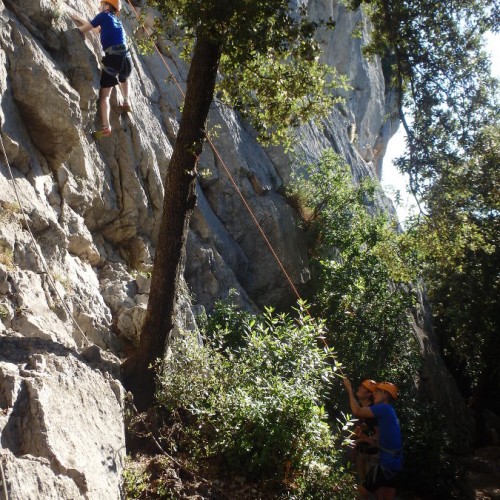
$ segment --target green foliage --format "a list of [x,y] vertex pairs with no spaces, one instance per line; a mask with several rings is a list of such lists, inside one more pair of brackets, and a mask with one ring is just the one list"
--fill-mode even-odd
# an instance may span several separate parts
[[123,490],[126,500],[147,500],[155,498],[166,500],[175,500],[179,498],[179,493],[172,484],[172,476],[175,476],[175,470],[172,468],[173,464],[167,456],[157,456],[152,458],[148,458],[139,455],[133,459],[127,456],[123,473]]
[[399,1],[375,0],[357,0],[350,3],[352,7],[364,6],[374,28],[371,42],[365,49],[367,54],[378,54],[392,63],[388,74],[401,97],[399,111],[408,135],[408,151],[398,162],[399,168],[410,174],[414,193],[424,198],[433,184],[448,167],[453,168],[454,160],[468,153],[476,135],[483,125],[495,116],[498,83],[489,74],[490,64],[484,49],[483,35],[489,29],[497,29],[500,11],[497,1],[493,3],[483,0],[461,0],[454,2],[437,2],[426,0]]
[[[258,316],[237,313],[236,307],[218,304],[215,315],[209,318],[205,330],[210,333],[202,347],[196,338],[187,336],[177,340],[171,345],[171,352],[159,375],[158,403],[172,414],[183,416],[184,445],[199,458],[218,459],[227,471],[244,475],[260,481],[272,480],[289,488],[295,492],[342,485],[348,490],[349,478],[342,474],[339,452],[334,445],[339,431],[333,433],[328,424],[324,406],[336,365],[331,350],[318,344],[318,338],[324,335],[324,324],[310,318],[301,303],[295,319],[285,314],[276,315],[271,309]],[[319,496],[309,498],[327,498]]]
[[[500,390],[500,374],[495,360],[500,354],[496,334],[499,330],[500,288],[498,273],[500,266],[500,169],[500,126],[486,126],[476,138],[471,159],[463,159],[438,180],[428,198],[429,215],[413,221],[408,235],[419,250],[435,318],[436,331],[440,336],[444,354],[449,365],[461,383],[462,389],[466,396],[471,396],[475,389],[487,384],[488,392]],[[500,407],[494,403],[494,398],[489,398],[491,407],[498,411]]]
[[429,216],[410,221],[410,227],[413,231],[415,242],[424,241],[419,247],[422,254],[422,259],[427,265],[438,267],[437,274],[441,275],[453,271],[463,272],[462,265],[468,252],[481,251],[489,255],[493,255],[498,244],[500,199],[500,173],[498,166],[500,159],[500,124],[483,127],[476,139],[469,158],[464,157],[454,163],[453,167],[444,172],[434,184],[426,199]]
[[[365,182],[356,186],[344,161],[332,151],[326,151],[318,163],[306,166],[306,178],[300,177],[294,181],[295,196],[301,199],[305,230],[313,236],[314,245],[311,252],[314,286],[311,291],[314,308],[324,319],[329,332],[328,341],[336,350],[345,370],[360,382],[365,378],[393,381],[401,391],[396,406],[401,424],[408,473],[403,478],[414,488],[417,483],[424,492],[432,491],[432,484],[440,484],[445,489],[450,487],[444,452],[448,443],[443,433],[443,425],[438,411],[433,409],[434,413],[417,401],[414,384],[420,365],[420,354],[410,321],[410,312],[416,301],[413,283],[418,279],[419,263],[413,240],[406,235],[397,233],[392,222],[375,208],[376,187],[371,182]],[[338,393],[338,388],[333,388],[334,399]]]
[[125,497],[127,499],[135,499],[144,498],[143,495],[150,488],[150,475],[139,467],[131,460],[127,460],[123,472],[123,478]]
[[167,24],[157,24],[157,32],[163,32],[170,40],[184,48],[185,55],[189,57],[195,40],[203,37],[220,47],[219,75],[216,92],[222,102],[235,108],[252,123],[261,140],[275,144],[290,141],[291,130],[302,123],[326,116],[335,102],[340,99],[333,94],[334,89],[347,88],[347,80],[333,69],[319,63],[320,47],[313,37],[318,28],[333,28],[332,19],[311,21],[302,7],[296,12],[291,11],[287,0],[235,0],[231,1],[215,0],[201,2],[197,0],[149,0],[149,5],[158,8]]
[[248,327],[254,320],[254,314],[236,307],[233,292],[231,290],[227,301],[218,301],[208,317],[198,317],[198,324],[205,336],[211,339],[216,338],[223,339],[223,348],[228,348],[233,350],[241,346],[245,340],[245,332]]
[[450,447],[450,439],[446,432],[446,421],[435,404],[418,402],[411,397],[405,397],[403,402],[397,403],[397,412],[401,423],[404,440],[405,463],[400,479],[401,483],[410,485],[412,490],[430,498],[456,498],[453,493],[457,486],[457,481],[460,468],[447,451]]
[[484,34],[489,30],[497,30],[500,17],[500,4],[483,0],[448,2],[433,2],[422,0],[388,2],[384,0],[355,0],[347,3],[353,8],[364,7],[374,26],[371,43],[365,48],[367,54],[379,54],[390,67],[387,72],[392,78],[390,82],[400,93],[399,113],[407,133],[407,151],[396,162],[400,170],[410,175],[411,188],[420,206],[428,217],[423,219],[419,237],[425,238],[423,259],[440,260],[443,266],[455,266],[458,254],[481,247],[491,253],[491,243],[485,240],[481,227],[483,217],[491,217],[498,201],[498,167],[498,81],[491,76],[488,56],[484,49]]
[[374,209],[373,200],[377,193],[373,184],[365,182],[358,186],[353,185],[351,176],[345,162],[331,150],[325,152],[318,163],[306,166],[308,179],[297,179],[292,186],[300,195],[311,216],[304,222],[306,231],[313,234],[316,245],[311,253],[314,287],[312,291],[315,308],[326,320],[331,340],[348,372],[358,372],[360,367],[373,378],[379,377],[392,378],[397,384],[399,380],[411,381],[418,363],[417,348],[410,325],[409,310],[414,304],[415,294],[410,283],[416,278],[413,251],[395,231],[392,222],[383,214]]
[[286,141],[290,134],[290,130],[313,118],[317,121],[337,102],[341,101],[341,97],[334,97],[331,93],[334,88],[348,88],[346,78],[337,74],[334,69],[318,63],[315,59],[311,60],[295,58],[294,53],[278,54],[258,55],[244,65],[223,57],[220,70],[239,76],[221,80],[218,84],[221,100],[239,110],[243,116],[251,121],[262,141],[276,144]]

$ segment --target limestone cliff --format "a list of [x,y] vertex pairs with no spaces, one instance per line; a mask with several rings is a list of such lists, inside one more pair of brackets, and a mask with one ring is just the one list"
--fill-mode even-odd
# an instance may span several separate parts
[[[164,178],[179,122],[182,97],[158,55],[142,56],[132,47],[134,73],[131,82],[132,113],[123,117],[111,110],[112,136],[96,144],[89,132],[100,125],[97,115],[100,45],[96,34],[82,37],[67,14],[75,11],[91,19],[97,10],[95,0],[1,0],[0,7],[0,119],[1,130],[0,179],[0,459],[12,499],[65,498],[111,499],[120,497],[120,477],[124,459],[123,390],[118,380],[119,362],[136,339],[146,307],[151,265],[158,233]],[[243,304],[250,307],[291,302],[294,295],[216,156],[206,147],[201,159],[197,210],[192,220],[187,251],[185,278],[188,291],[180,301],[179,327],[191,328],[194,323],[193,308],[209,306],[235,288]],[[356,177],[378,176],[386,145],[395,128],[390,118],[393,95],[386,90],[380,61],[368,62],[361,57],[362,39],[351,38],[351,32],[362,19],[361,13],[348,13],[337,0],[310,0],[308,6],[312,15],[336,17],[337,27],[333,34],[322,33],[326,61],[348,75],[352,86],[344,105],[334,110],[322,129],[304,126],[299,147],[309,158],[317,158],[323,148],[332,147],[347,159]],[[309,274],[305,245],[293,211],[280,191],[291,175],[288,157],[277,149],[264,149],[255,142],[252,132],[233,111],[215,102],[208,122],[216,130],[215,145],[295,285],[307,282]],[[183,87],[188,69],[168,42],[160,48],[175,77]],[[125,5],[123,17],[130,39],[138,26],[130,8]],[[370,28],[365,24],[363,39]]]

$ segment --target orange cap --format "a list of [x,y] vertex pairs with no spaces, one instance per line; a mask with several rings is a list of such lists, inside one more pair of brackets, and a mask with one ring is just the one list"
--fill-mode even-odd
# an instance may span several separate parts
[[118,13],[121,9],[121,0],[103,0],[99,0],[99,3],[101,3],[101,1],[103,1],[113,6],[116,10]]
[[389,382],[381,382],[376,385],[376,389],[379,389],[389,393],[391,395],[393,399],[397,399],[398,393],[398,388],[393,384]]
[[377,387],[377,382],[373,380],[369,379],[365,379],[361,384],[363,386],[367,389],[371,391],[372,393],[375,392],[375,391]]

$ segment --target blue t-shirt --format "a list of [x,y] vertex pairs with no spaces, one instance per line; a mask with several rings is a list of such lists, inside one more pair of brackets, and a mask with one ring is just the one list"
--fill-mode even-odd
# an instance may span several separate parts
[[403,465],[402,442],[399,421],[394,409],[390,404],[383,403],[377,404],[370,407],[373,414],[377,419],[377,424],[379,435],[379,441],[380,449],[379,460],[382,467],[393,471],[397,471],[401,470]]
[[105,50],[109,47],[115,45],[126,44],[126,36],[121,21],[113,14],[109,12],[100,12],[90,23],[94,28],[100,26],[101,28],[100,37],[103,50]]

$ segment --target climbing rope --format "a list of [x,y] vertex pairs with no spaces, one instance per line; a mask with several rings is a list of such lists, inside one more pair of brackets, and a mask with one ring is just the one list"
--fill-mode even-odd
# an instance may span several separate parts
[[[254,223],[274,258],[278,264],[286,279],[298,300],[302,301],[301,297],[299,293],[280,259],[266,235],[262,227],[259,223],[254,213],[237,184],[227,166],[213,142],[207,134],[206,137],[208,143],[227,175],[231,183],[236,191]],[[162,62],[183,98],[185,98],[185,93],[179,83],[166,60],[156,44],[153,45]],[[136,17],[137,21],[144,30],[147,35],[151,37],[151,33],[145,25],[140,20],[139,14],[131,2],[131,0],[127,0]],[[323,343],[325,350],[330,348],[324,336],[317,337]],[[341,366],[336,366],[335,370],[339,372],[342,377],[345,377]],[[311,313],[306,309],[307,313],[312,317]]]
[[87,337],[77,322],[68,306],[59,291],[49,271],[47,263],[33,234],[30,228],[27,215],[20,198],[15,180],[7,155],[1,133],[0,134],[0,143],[5,161],[14,190],[17,202],[20,208],[25,226],[30,236],[30,238],[34,248],[42,263],[43,268],[50,284],[52,288],[55,292],[60,302],[87,344],[88,345],[92,344]]
[[265,242],[291,287],[294,293],[300,301],[301,297],[291,279],[285,268],[266,235],[262,227],[257,220],[255,215],[235,181],[233,177],[212,141],[207,134],[207,141],[212,149],[217,158],[223,167],[236,191],[239,196]]

